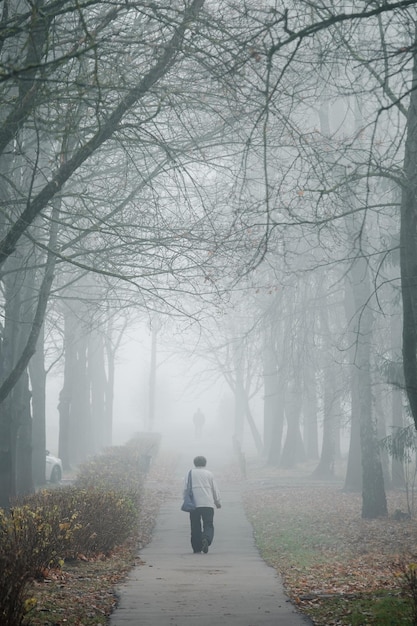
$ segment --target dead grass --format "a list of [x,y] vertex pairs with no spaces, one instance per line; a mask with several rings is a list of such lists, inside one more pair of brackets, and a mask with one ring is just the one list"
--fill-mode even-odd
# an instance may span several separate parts
[[[417,560],[417,529],[415,520],[399,515],[398,511],[407,512],[405,492],[387,492],[389,517],[367,521],[361,518],[361,494],[343,493],[341,483],[337,481],[327,484],[313,482],[306,473],[295,474],[264,469],[252,474],[245,497],[245,506],[254,530],[257,544],[264,559],[280,573],[288,594],[301,611],[313,616],[316,624],[355,624],[351,614],[356,601],[383,593],[397,597],[401,596],[404,589],[404,567]],[[368,617],[362,616],[361,624],[383,624]],[[328,610],[331,604],[331,611],[341,611],[340,615],[330,614]],[[344,603],[335,605],[335,599]]]

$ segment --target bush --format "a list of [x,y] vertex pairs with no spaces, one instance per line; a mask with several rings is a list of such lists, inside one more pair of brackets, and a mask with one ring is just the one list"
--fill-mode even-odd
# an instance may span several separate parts
[[33,555],[37,560],[37,570],[34,577],[41,577],[44,570],[50,568],[59,567],[70,550],[74,534],[79,524],[78,513],[71,504],[70,488],[52,490],[44,490],[23,499],[23,507],[15,507],[11,512],[15,517],[18,512],[22,515],[34,515],[38,540],[33,550]]
[[99,455],[79,467],[78,474],[74,485],[81,489],[97,488],[108,490],[134,492],[141,488],[152,458],[156,456],[159,447],[160,435],[149,433],[135,436],[124,446],[115,446],[106,449]]
[[137,490],[143,483],[144,476],[140,468],[138,452],[134,449],[128,449],[123,446],[109,448],[98,456],[80,466],[78,475],[74,483],[75,486],[80,489],[97,489],[117,491],[121,492],[126,491]]
[[111,448],[82,466],[74,486],[42,491],[27,497],[13,507],[10,512],[0,511],[0,626],[17,626],[21,624],[25,613],[31,606],[31,599],[26,599],[26,589],[32,579],[43,577],[47,569],[61,566],[66,559],[73,559],[81,555],[88,557],[101,553],[107,554],[114,548],[137,534],[142,486],[148,463],[144,464],[144,455],[155,455],[158,445],[158,437],[150,436],[142,439],[138,437],[127,445]]
[[139,510],[139,491],[123,492],[109,491],[99,488],[80,489],[72,487],[69,491],[71,498],[71,507],[77,516],[77,525],[71,534],[71,541],[64,558],[76,557],[80,554],[87,556],[100,553],[108,554],[115,546],[123,544],[128,538],[137,534]]
[[97,553],[109,553],[116,545],[120,545],[136,532],[139,510],[139,492],[114,492],[91,488],[82,490],[76,487],[67,487],[50,491],[42,491],[25,499],[26,508],[36,511],[39,536],[45,535],[45,539],[36,546],[36,550],[39,554],[39,570],[55,566],[66,559],[74,559],[80,554],[91,556]]
[[29,506],[23,505],[12,509],[10,513],[0,512],[0,623],[4,626],[15,626],[20,623],[25,611],[25,593],[28,583],[34,578],[38,577],[43,570],[58,562],[54,539],[55,533],[59,534],[58,511],[51,511],[48,520],[44,518],[42,510],[38,508],[32,510]]
[[417,564],[413,562],[408,563],[404,561],[400,564],[400,568],[402,575],[402,587],[404,595],[408,600],[410,608],[412,624],[417,626]]
[[13,519],[0,510],[0,587],[1,591],[0,598],[0,623],[6,626],[14,626],[19,623],[24,610],[24,595],[27,584],[31,577],[31,572],[27,569],[26,558],[22,558],[23,545],[17,539],[18,535],[14,527]]

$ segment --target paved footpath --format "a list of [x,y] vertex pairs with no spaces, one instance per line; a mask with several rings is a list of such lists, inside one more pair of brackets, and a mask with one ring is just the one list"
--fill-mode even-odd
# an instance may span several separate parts
[[215,534],[214,541],[207,554],[193,554],[190,546],[188,514],[181,511],[179,497],[169,499],[161,508],[151,543],[139,553],[144,564],[135,567],[124,584],[119,588],[120,602],[110,619],[110,626],[305,626],[311,622],[297,612],[284,593],[280,580],[274,569],[266,565],[259,555],[254,543],[252,529],[244,514],[239,484],[221,485],[222,499],[222,509],[215,511]]

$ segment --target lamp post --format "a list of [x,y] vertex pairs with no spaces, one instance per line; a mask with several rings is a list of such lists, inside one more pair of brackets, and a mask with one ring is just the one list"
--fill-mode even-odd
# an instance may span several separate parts
[[156,380],[157,358],[157,338],[161,325],[159,320],[156,316],[150,323],[151,333],[151,359],[150,364],[149,387],[149,400],[148,421],[149,431],[152,432],[154,428],[155,416],[155,400]]

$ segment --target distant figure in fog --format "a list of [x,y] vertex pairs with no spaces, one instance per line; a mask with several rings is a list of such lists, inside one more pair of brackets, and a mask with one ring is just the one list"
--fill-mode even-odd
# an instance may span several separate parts
[[197,412],[194,414],[193,419],[195,434],[196,439],[199,440],[202,438],[203,430],[205,422],[205,417],[200,408],[198,408]]
[[[189,513],[190,517],[191,533],[191,545],[195,554],[203,553],[207,553],[209,547],[212,543],[214,535],[214,527],[213,523],[214,513],[214,507],[220,510],[221,506],[220,493],[217,486],[212,472],[205,468],[207,461],[204,456],[197,456],[194,460],[194,469],[190,469],[191,475],[192,489],[196,506],[195,510]],[[184,481],[184,496],[187,489],[188,479],[188,473]]]

